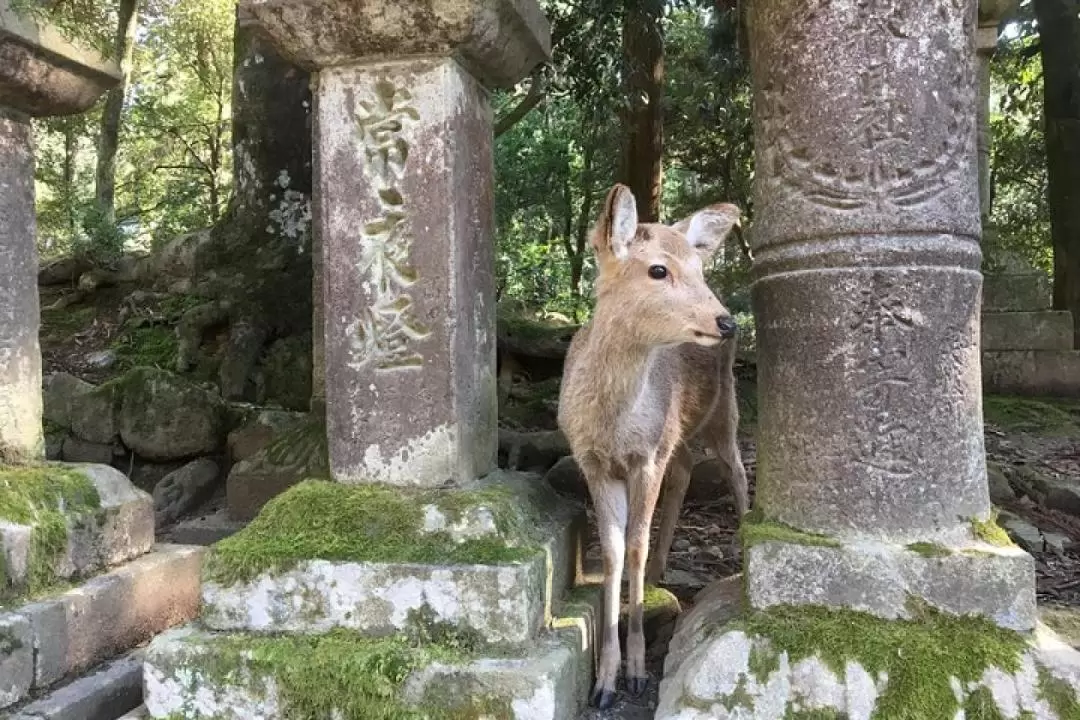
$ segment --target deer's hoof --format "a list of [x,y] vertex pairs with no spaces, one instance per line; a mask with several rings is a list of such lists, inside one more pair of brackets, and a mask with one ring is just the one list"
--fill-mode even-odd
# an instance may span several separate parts
[[631,677],[627,679],[627,686],[630,693],[635,697],[641,696],[647,688],[648,684],[648,677]]
[[601,710],[606,710],[611,708],[615,702],[616,694],[614,691],[602,688],[595,688],[591,697],[591,704],[595,707]]

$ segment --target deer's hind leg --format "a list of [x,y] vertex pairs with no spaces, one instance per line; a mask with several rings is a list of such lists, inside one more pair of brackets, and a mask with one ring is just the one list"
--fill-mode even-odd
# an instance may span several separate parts
[[680,513],[690,481],[693,464],[693,457],[688,447],[684,444],[679,444],[671,456],[662,486],[660,523],[656,543],[649,557],[648,568],[646,575],[646,582],[651,585],[657,585],[661,582],[666,569],[667,560],[673,540]]
[[708,441],[715,455],[729,467],[729,481],[734,498],[737,514],[739,519],[749,511],[748,481],[737,440],[737,432],[739,417],[734,378],[730,371],[723,380],[722,397],[706,431]]

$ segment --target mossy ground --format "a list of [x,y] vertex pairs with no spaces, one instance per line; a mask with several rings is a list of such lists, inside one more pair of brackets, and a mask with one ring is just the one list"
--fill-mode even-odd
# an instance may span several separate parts
[[1034,398],[996,395],[985,395],[983,399],[984,417],[986,421],[1006,430],[1049,436],[1080,437],[1080,402],[1073,400],[1054,398]]
[[[263,572],[282,572],[305,560],[316,559],[341,561],[458,564],[498,564],[524,561],[539,552],[539,545],[532,542],[531,530],[535,526],[520,508],[520,501],[510,490],[499,487],[477,490],[417,491],[374,485],[346,485],[322,480],[306,480],[272,500],[246,529],[218,543],[206,561],[204,573],[208,580],[227,585],[252,579]],[[445,532],[423,533],[424,505],[436,505],[453,523],[469,508],[482,506],[491,509],[499,533],[455,543]]]
[[[798,607],[783,606],[752,614],[730,627],[767,640],[776,652],[786,652],[792,664],[815,655],[840,677],[844,677],[846,662],[856,661],[873,676],[887,675],[888,682],[877,702],[874,720],[952,720],[961,706],[954,695],[949,679],[953,676],[965,684],[979,681],[987,667],[997,667],[1006,672],[1015,672],[1028,645],[1024,636],[1001,628],[982,618],[950,616],[924,607],[914,620],[886,620],[858,611],[810,606]],[[973,705],[967,720],[996,720],[995,709],[980,710]],[[756,672],[763,672],[766,665],[759,659]]]
[[68,537],[68,522],[89,515],[94,515],[100,507],[100,498],[95,487],[85,474],[71,468],[51,464],[23,467],[0,467],[0,518],[16,524],[33,526],[27,584],[23,587],[12,587],[6,580],[0,590],[0,603],[10,603],[24,597],[38,595],[61,584],[54,571],[57,559],[65,551]]
[[487,716],[508,716],[501,702],[488,697],[453,698],[449,705],[429,698],[418,708],[404,704],[401,697],[402,684],[412,673],[433,663],[460,664],[468,661],[472,654],[470,650],[443,644],[420,645],[403,636],[384,638],[365,638],[346,631],[335,631],[321,636],[276,636],[229,635],[215,640],[211,652],[181,655],[181,663],[194,669],[202,676],[199,680],[229,684],[241,667],[248,667],[255,677],[273,677],[278,685],[284,716],[294,720],[324,720],[331,717],[343,720],[473,720]]

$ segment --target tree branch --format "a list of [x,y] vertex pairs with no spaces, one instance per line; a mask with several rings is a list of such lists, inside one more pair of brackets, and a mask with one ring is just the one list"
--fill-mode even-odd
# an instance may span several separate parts
[[494,130],[494,137],[497,138],[523,119],[529,112],[539,104],[546,94],[546,84],[543,78],[543,66],[539,66],[532,74],[532,79],[528,93],[517,106],[506,114],[496,122]]

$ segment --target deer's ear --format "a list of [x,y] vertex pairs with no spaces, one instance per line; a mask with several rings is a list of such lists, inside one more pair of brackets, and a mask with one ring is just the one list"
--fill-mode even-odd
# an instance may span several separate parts
[[629,188],[617,183],[608,193],[603,209],[593,234],[593,246],[598,255],[610,254],[619,260],[625,260],[629,253],[629,248],[637,232],[638,220],[635,197]]
[[722,244],[732,230],[740,225],[741,210],[733,204],[721,203],[703,209],[671,226],[672,229],[684,235],[689,245],[705,259],[710,258]]

